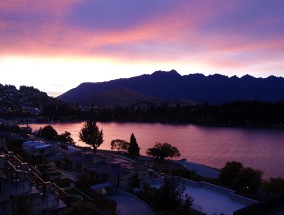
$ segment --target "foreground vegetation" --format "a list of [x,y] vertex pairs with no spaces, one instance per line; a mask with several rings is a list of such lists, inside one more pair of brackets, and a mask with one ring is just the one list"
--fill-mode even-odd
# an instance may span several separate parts
[[152,187],[145,184],[143,190],[145,191],[139,195],[139,196],[147,201],[150,201],[154,208],[159,211],[159,214],[170,215],[178,214],[179,215],[191,215],[195,214],[191,207],[193,200],[190,196],[187,196],[183,198],[184,194],[185,188],[184,184],[181,183],[173,178],[166,178],[163,185],[159,188]]

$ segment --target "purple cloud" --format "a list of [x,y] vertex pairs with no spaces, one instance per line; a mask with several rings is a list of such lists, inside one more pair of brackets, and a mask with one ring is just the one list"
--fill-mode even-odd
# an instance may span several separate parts
[[35,1],[27,0],[0,1],[0,55],[36,55],[49,56],[54,55],[67,56],[65,55],[93,58],[105,57],[105,58],[125,61],[165,62],[173,61],[184,66],[191,63],[200,62],[215,68],[236,68],[245,69],[252,64],[265,64],[264,68],[269,68],[269,61],[273,66],[271,72],[275,67],[284,69],[284,64],[281,60],[284,56],[284,0],[278,0],[216,0],[212,1],[202,0],[175,1],[171,0],[85,0],[66,0],[54,1],[39,0]]
[[175,1],[165,0],[158,0],[154,1],[148,0],[141,1],[125,0],[117,1],[95,0],[89,0],[81,4],[74,7],[72,11],[67,18],[68,23],[77,27],[81,27],[94,32],[99,31],[119,31],[125,29],[132,28],[155,20],[160,15],[170,14],[170,13],[177,4]]
[[208,20],[202,25],[202,32],[210,34],[229,35],[234,34],[246,37],[251,40],[266,39],[264,38],[270,39],[276,37],[284,37],[284,1],[280,0],[269,1],[265,0],[254,1],[250,0],[240,0],[235,3],[234,7],[228,9],[219,14],[212,17]]

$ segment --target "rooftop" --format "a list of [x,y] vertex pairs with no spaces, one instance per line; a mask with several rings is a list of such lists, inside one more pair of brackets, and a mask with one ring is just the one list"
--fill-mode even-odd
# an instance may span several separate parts
[[260,215],[266,215],[268,214],[273,215],[280,214],[284,214],[284,193],[281,194],[276,196],[275,196],[260,202],[254,204],[239,210],[235,211],[234,215],[251,215],[255,214]]
[[38,150],[45,149],[50,147],[50,144],[47,144],[43,142],[37,141],[28,141],[23,143],[23,148],[27,149],[28,150],[33,150],[31,149]]

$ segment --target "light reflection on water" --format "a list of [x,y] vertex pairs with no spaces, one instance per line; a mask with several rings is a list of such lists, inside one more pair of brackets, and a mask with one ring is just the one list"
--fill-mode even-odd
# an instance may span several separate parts
[[[104,137],[104,142],[98,149],[110,149],[110,142],[114,139],[121,139],[129,141],[131,133],[134,133],[140,148],[141,154],[145,154],[146,150],[157,142],[167,142],[175,146],[180,150],[181,156],[179,159],[185,158],[190,161],[207,165],[218,168],[223,167],[227,161],[240,161],[246,166],[260,169],[265,173],[265,177],[284,177],[284,159],[283,155],[284,149],[284,130],[278,129],[245,128],[210,127],[191,125],[182,125],[139,123],[115,123],[99,123],[99,127],[103,129]],[[69,131],[75,141],[78,145],[85,145],[78,138],[78,134],[84,123],[85,122],[78,122],[74,123],[62,123],[52,124],[59,134],[65,131]],[[43,127],[48,124],[30,124],[33,130]]]

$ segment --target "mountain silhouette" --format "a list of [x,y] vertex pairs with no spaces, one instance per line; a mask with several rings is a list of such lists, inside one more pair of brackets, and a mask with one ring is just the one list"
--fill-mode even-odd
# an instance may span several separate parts
[[[157,71],[149,75],[143,75],[130,78],[118,79],[106,82],[90,83],[83,83],[76,87],[64,93],[58,97],[62,101],[80,104],[88,104],[97,102],[95,97],[102,99],[103,95],[108,95],[109,99],[114,99],[114,96],[110,96],[110,93],[119,94],[114,91],[119,91],[125,93],[118,96],[127,96],[131,91],[131,100],[138,101],[140,96],[144,101],[151,97],[152,103],[154,100],[161,101],[169,101],[190,100],[199,103],[207,102],[212,104],[216,104],[236,100],[255,100],[275,102],[280,100],[284,100],[284,78],[280,77],[270,76],[266,78],[257,78],[247,75],[240,77],[234,76],[230,77],[218,74],[206,76],[202,74],[191,74],[182,76],[174,70],[168,72],[162,71]],[[120,106],[120,101],[116,99],[118,104]]]

